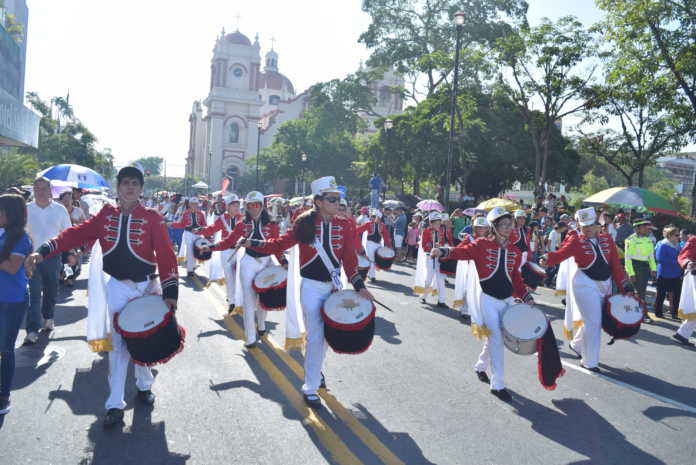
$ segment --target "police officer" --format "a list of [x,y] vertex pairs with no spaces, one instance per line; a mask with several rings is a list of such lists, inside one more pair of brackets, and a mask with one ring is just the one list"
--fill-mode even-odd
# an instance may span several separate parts
[[[639,219],[633,223],[634,233],[625,240],[625,269],[629,278],[636,288],[636,292],[641,300],[645,303],[646,290],[649,279],[655,279],[656,275],[656,266],[654,248],[654,244],[649,236],[652,225],[649,219]],[[644,322],[650,324],[653,320],[646,314]]]

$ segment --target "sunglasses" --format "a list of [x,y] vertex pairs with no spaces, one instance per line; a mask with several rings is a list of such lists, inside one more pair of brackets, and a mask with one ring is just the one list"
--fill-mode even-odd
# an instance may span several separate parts
[[323,200],[330,203],[336,203],[340,201],[340,197],[332,196],[330,197],[324,197]]
[[261,208],[262,204],[259,202],[250,202],[252,203],[247,203],[247,207],[250,208]]

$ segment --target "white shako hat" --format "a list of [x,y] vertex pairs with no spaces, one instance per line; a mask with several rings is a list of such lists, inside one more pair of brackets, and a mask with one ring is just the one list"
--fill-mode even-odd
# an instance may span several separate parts
[[526,212],[523,210],[519,209],[514,212],[514,218],[525,217],[526,219]]
[[369,216],[375,216],[378,218],[382,218],[382,214],[380,210],[378,209],[370,209],[369,214]]
[[196,197],[190,197],[189,200],[189,204],[194,203],[198,203],[196,204],[200,203],[199,199]]
[[317,179],[312,182],[311,187],[312,195],[316,196],[321,195],[328,193],[336,193],[340,194],[342,192],[338,188],[337,184],[333,176],[326,176]]
[[239,197],[235,194],[234,193],[230,193],[223,196],[223,199],[226,204],[228,204],[234,202],[240,202],[240,201]]
[[441,217],[442,221],[447,221],[449,218],[449,214],[447,213],[441,213]]
[[442,215],[438,212],[434,211],[436,212],[432,212],[428,215],[428,219],[430,222],[437,221],[441,221],[442,219]]
[[245,199],[245,203],[250,203],[259,202],[263,204],[264,202],[264,198],[263,194],[257,191],[251,191],[246,195]]
[[594,224],[597,220],[597,215],[595,210],[592,206],[587,208],[581,209],[576,212],[575,217],[580,226],[589,226]]
[[510,214],[505,208],[501,207],[495,207],[488,213],[486,218],[489,224],[492,225],[498,219],[504,216],[511,216]]
[[490,225],[489,223],[485,217],[478,217],[474,220],[473,225],[473,227],[485,227],[489,229]]
[[345,198],[341,198],[339,202],[339,205],[348,207],[348,203],[346,199]]

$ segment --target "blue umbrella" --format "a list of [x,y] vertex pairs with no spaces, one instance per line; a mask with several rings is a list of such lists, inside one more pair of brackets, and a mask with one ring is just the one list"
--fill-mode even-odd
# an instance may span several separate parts
[[57,180],[69,182],[80,188],[109,188],[110,186],[102,176],[93,170],[79,165],[69,164],[59,164],[41,171],[37,176],[43,176],[50,180]]

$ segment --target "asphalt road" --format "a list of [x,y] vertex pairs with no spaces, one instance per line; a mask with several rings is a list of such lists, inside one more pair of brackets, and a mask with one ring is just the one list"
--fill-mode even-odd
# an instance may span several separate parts
[[[13,407],[0,432],[0,465],[39,464],[175,464],[414,464],[647,464],[692,465],[696,463],[696,375],[693,364],[696,351],[674,344],[670,337],[678,325],[666,319],[644,327],[635,339],[606,346],[609,337],[603,336],[600,376],[581,370],[563,342],[560,350],[566,370],[555,391],[544,391],[536,377],[536,356],[518,356],[506,351],[506,383],[514,398],[508,405],[496,399],[475,376],[473,367],[481,346],[455,312],[421,304],[411,293],[413,268],[398,265],[390,272],[381,272],[371,291],[395,312],[378,309],[375,342],[365,354],[353,356],[328,353],[325,370],[329,391],[322,394],[325,408],[315,412],[305,408],[300,392],[302,354],[283,351],[284,312],[271,313],[270,336],[255,350],[243,348],[240,316],[225,320],[224,290],[215,284],[205,289],[205,277],[181,280],[179,321],[187,330],[186,350],[159,368],[153,390],[158,396],[154,410],[136,404],[132,372],[127,385],[128,404],[124,427],[104,432],[101,423],[108,388],[106,359],[89,351],[85,342],[86,268],[75,290],[63,290],[56,314],[57,329],[50,335],[43,334],[38,346],[19,348]],[[548,291],[541,289],[536,297],[551,319],[559,342],[562,334],[560,302]]]

